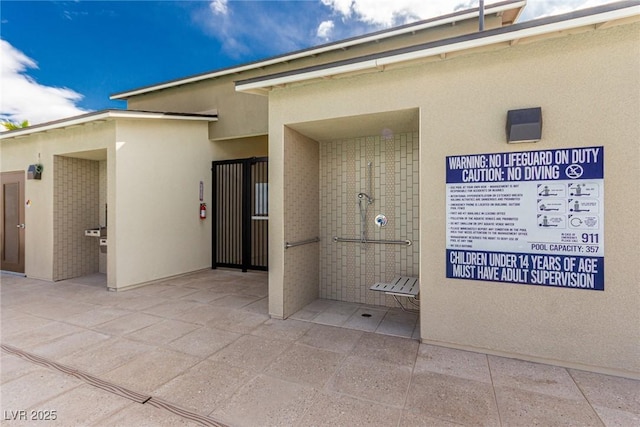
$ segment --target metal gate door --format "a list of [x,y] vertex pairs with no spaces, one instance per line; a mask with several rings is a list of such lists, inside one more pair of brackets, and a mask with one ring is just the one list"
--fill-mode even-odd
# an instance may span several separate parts
[[223,267],[241,268],[245,272],[249,269],[268,270],[268,161],[266,157],[212,162],[213,177],[212,218],[213,222],[212,229],[212,268]]

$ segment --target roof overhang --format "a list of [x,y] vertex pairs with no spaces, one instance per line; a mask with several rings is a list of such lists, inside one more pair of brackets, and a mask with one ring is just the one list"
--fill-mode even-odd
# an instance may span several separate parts
[[35,125],[24,128],[3,132],[0,133],[0,140],[28,136],[32,134],[93,123],[103,122],[109,120],[120,119],[167,120],[200,121],[212,122],[218,120],[217,114],[200,114],[144,111],[132,110],[104,110],[100,111]]
[[448,54],[501,44],[513,45],[528,40],[560,35],[582,27],[590,27],[595,30],[623,23],[640,21],[640,1],[625,1],[526,22],[514,25],[427,43],[347,60],[243,80],[236,81],[236,91],[266,95],[272,88],[318,79],[334,78],[341,75],[384,70],[387,67],[398,64],[432,58],[446,59]]
[[[369,43],[445,25],[452,25],[459,22],[479,17],[479,8],[474,8],[409,24],[398,27],[319,46],[314,48],[310,48],[252,63],[196,75],[114,94],[109,97],[113,100],[123,100],[131,97],[183,85],[267,67],[273,65],[289,62],[297,59],[315,56],[331,51],[348,49],[353,46]],[[485,15],[497,15],[502,17],[503,25],[510,25],[517,20],[526,4],[526,0],[510,0],[491,4],[485,6]]]

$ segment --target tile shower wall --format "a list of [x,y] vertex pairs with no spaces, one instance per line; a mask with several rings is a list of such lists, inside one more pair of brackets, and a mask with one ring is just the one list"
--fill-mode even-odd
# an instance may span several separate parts
[[99,162],[88,160],[58,156],[54,156],[54,210],[53,215],[54,237],[54,247],[53,280],[62,280],[98,272],[99,266],[99,244],[98,239],[84,236],[84,230],[90,228],[97,227],[99,222]]
[[[319,143],[320,151],[320,298],[377,305],[396,306],[395,300],[381,293],[369,291],[369,287],[377,282],[390,280],[396,275],[419,276],[419,197],[418,133],[391,134]],[[398,245],[334,242],[332,237],[360,238],[362,227],[357,195],[361,192],[369,193],[371,179],[373,203],[367,206],[365,225],[367,240],[413,240],[413,246]],[[373,224],[375,216],[381,213],[388,217],[388,225],[382,229]],[[368,162],[372,163],[370,179]]]

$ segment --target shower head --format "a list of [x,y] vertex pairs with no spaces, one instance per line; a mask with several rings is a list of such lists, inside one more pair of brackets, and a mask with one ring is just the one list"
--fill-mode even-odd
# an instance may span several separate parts
[[368,203],[369,204],[373,203],[373,199],[368,195],[366,193],[362,193],[362,192],[358,194],[357,197],[362,200],[362,199],[366,199]]

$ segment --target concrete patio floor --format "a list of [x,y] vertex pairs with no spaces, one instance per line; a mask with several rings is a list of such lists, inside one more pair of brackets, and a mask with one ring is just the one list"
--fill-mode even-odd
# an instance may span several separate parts
[[[106,292],[102,275],[53,283],[2,274],[1,281],[1,405],[3,425],[121,426],[223,425],[236,426],[444,426],[467,425],[498,426],[640,426],[640,381],[421,344],[415,339],[374,333],[382,323],[383,313],[374,331],[345,316],[340,326],[356,325],[354,329],[327,324],[326,301],[301,311],[296,319],[274,320],[267,315],[267,273],[214,270],[200,272],[124,292]],[[320,305],[325,310],[312,313]]]

